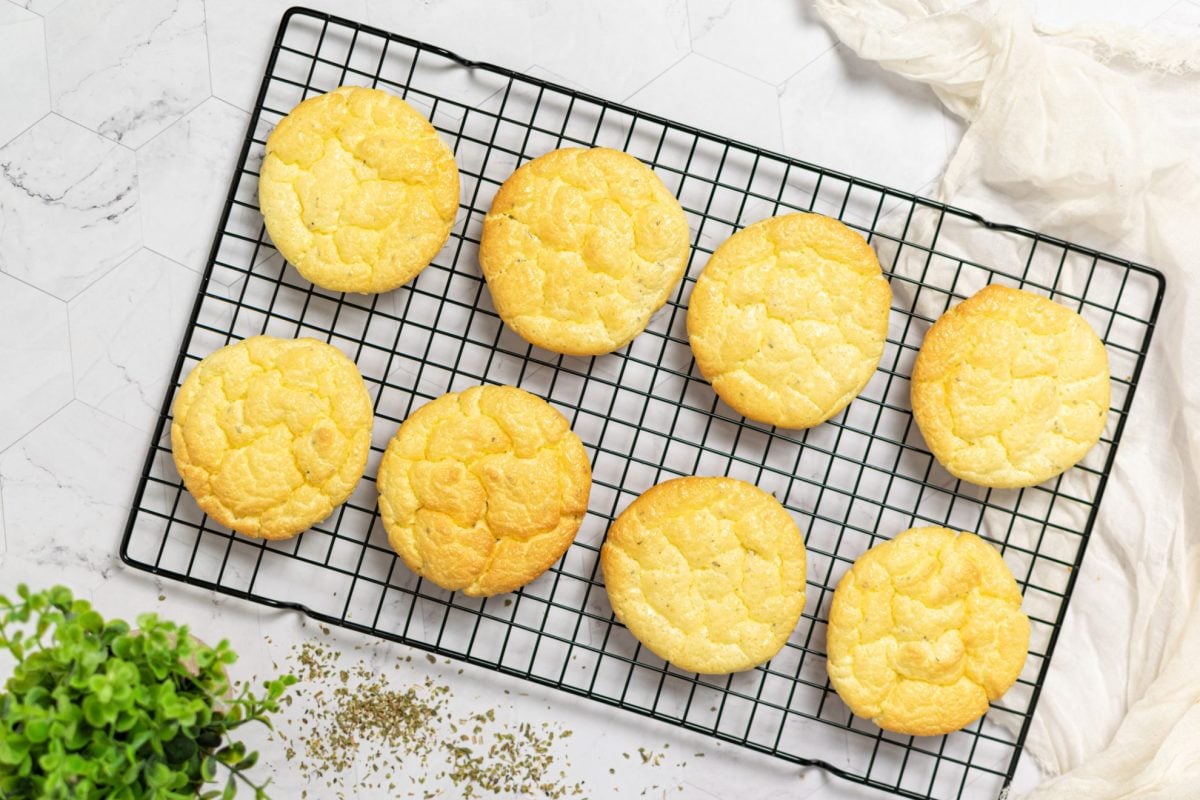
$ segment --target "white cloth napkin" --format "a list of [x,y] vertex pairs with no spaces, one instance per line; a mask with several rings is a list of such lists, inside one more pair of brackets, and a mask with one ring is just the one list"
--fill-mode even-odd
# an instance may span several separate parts
[[[1121,446],[1026,746],[1050,778],[1029,798],[1200,798],[1200,286],[1200,44],[1102,25],[1049,32],[1040,28],[1019,0],[812,0],[822,17],[847,47],[893,72],[930,85],[945,105],[969,125],[940,182],[941,199],[999,222],[1015,223],[1157,267],[1168,276],[1166,300]],[[975,252],[972,259],[986,263],[990,254]]]

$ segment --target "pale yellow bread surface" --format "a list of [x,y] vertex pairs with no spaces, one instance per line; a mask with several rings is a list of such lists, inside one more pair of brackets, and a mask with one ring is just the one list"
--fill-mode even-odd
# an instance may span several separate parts
[[269,134],[259,181],[259,204],[274,246],[305,278],[328,290],[378,294],[398,287],[415,277],[437,254],[450,233],[458,207],[459,177],[453,154],[422,115],[402,99],[380,90],[348,86],[302,101]]
[[555,352],[579,356],[609,353],[624,346],[646,327],[653,312],[663,306],[683,275],[689,252],[690,236],[686,217],[679,203],[648,166],[626,153],[605,148],[566,148],[550,152],[520,167],[502,185],[484,222],[479,257],[497,312],[525,341]]
[[679,668],[700,673],[720,674],[749,669],[772,658],[784,645],[803,613],[806,589],[804,537],[788,512],[773,496],[744,481],[722,477],[687,477],[667,481],[650,488],[622,512],[609,530],[600,555],[608,596],[616,616],[646,647]]
[[747,418],[786,428],[808,428],[825,421],[844,409],[864,388],[877,368],[885,344],[892,293],[871,247],[860,235],[836,220],[817,214],[795,213],[762,220],[734,234],[716,249],[700,276],[689,300],[687,329],[698,368],[724,402]]
[[378,474],[380,511],[391,545],[413,571],[445,588],[474,596],[488,596],[512,591],[538,577],[563,555],[573,540],[586,511],[591,482],[590,466],[583,446],[562,415],[542,399],[514,386],[480,386],[442,396],[417,410],[401,426],[385,452]]
[[1020,610],[1022,598],[1015,580],[996,549],[977,536],[937,527],[913,528],[861,555],[839,583],[833,598],[827,632],[828,672],[834,689],[852,711],[887,730],[912,735],[937,735],[960,729],[985,713],[989,703],[1003,695],[1018,678],[1025,661],[1030,635],[1029,619]]
[[324,519],[351,494],[367,463],[373,417],[371,401],[361,375],[352,361],[333,346],[313,339],[284,339],[259,335],[217,350],[195,365],[174,398],[171,434],[173,457],[186,486],[202,510],[222,525],[251,536],[278,540],[295,535]]
[[1102,436],[1110,404],[1110,382],[1107,354],[1099,338],[1079,314],[1042,296],[999,285],[988,286],[942,315],[928,331],[915,362],[910,388],[914,417],[931,452],[952,475],[985,487],[1010,488],[1037,485],[1076,464]]

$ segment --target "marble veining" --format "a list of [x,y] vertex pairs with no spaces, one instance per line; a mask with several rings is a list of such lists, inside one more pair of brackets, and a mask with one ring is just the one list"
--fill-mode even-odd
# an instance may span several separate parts
[[[834,37],[824,26],[816,23],[815,13],[807,3],[776,2],[770,0],[687,0],[692,50],[776,87],[834,46]],[[745,42],[754,42],[756,46],[746,47]]]
[[0,396],[0,451],[4,450],[72,399],[70,352],[65,303],[8,275],[0,275],[0,374],[5,376]]
[[[848,56],[840,45],[800,70],[780,87],[779,105],[786,151],[800,159],[912,192],[939,176],[951,151],[944,136],[945,113],[929,87],[912,84]],[[892,133],[904,129],[902,137]]]
[[[253,109],[276,30],[283,12],[297,3],[292,0],[205,0],[205,11],[209,66],[213,95],[247,112]],[[366,12],[366,0],[312,0],[299,5],[355,19],[364,19]],[[396,3],[397,8],[405,8],[409,3]]]
[[138,188],[134,153],[55,114],[50,114],[0,149],[0,270],[65,300],[70,298],[136,249],[142,236],[137,214]]
[[137,151],[137,166],[140,188],[143,241],[146,246],[196,271],[202,271],[206,263],[223,202],[250,115],[220,99],[210,97]]
[[119,3],[67,0],[45,17],[51,94],[54,110],[109,138],[137,148],[207,96],[210,89],[207,72],[203,0],[128,0]]
[[80,401],[73,401],[0,456],[0,472],[3,476],[5,526],[15,534],[8,539],[8,557],[36,563],[111,572],[117,560],[112,533],[122,529],[131,498],[131,492],[145,454],[146,435]]
[[413,13],[413,4],[381,0],[368,0],[369,15],[383,28],[446,47],[468,57],[487,60],[520,70],[533,64],[586,86],[589,92],[623,101],[690,51],[684,0],[612,0],[608,2],[566,3],[537,0],[522,3],[519,8],[503,3],[481,3],[476,0],[449,0],[420,3],[421,13]]
[[178,323],[189,316],[199,281],[199,275],[152,251],[143,248],[68,303],[75,396],[80,400],[146,433],[152,432],[179,348],[182,331]]
[[[703,54],[689,53],[629,98],[630,105],[688,124],[774,151],[781,151],[783,146],[779,117],[778,93],[775,87],[761,79],[727,67]],[[736,98],[736,113],[730,113],[729,106],[721,102],[696,102],[696,92],[699,86],[716,97]]]
[[64,0],[9,0],[14,5],[26,9],[39,15],[45,15],[61,4]]

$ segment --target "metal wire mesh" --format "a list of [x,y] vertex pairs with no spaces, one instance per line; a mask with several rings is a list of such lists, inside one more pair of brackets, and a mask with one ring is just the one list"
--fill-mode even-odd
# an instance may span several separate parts
[[[996,797],[1011,780],[1130,404],[1162,297],[1162,276],[1153,270],[732,141],[337,17],[293,8],[282,22],[122,543],[122,560],[141,569],[499,670],[914,798]],[[546,398],[566,415],[588,450],[595,476],[588,514],[574,544],[555,568],[513,595],[483,600],[456,595],[414,577],[390,551],[376,511],[374,476],[383,449],[401,421],[422,402],[481,383],[513,383]],[[895,293],[888,342],[879,370],[860,398],[832,421],[807,431],[779,430],[746,421],[718,400],[694,367],[685,331],[686,298],[709,253],[729,235],[752,221],[791,210],[812,210],[838,217],[867,236],[877,250]],[[484,288],[476,257],[482,219],[499,184],[521,163],[563,145],[608,145],[649,162],[686,208],[695,240],[687,279],[643,335],[617,354],[594,358],[563,357],[531,347],[502,325]],[[874,544],[921,523],[974,531],[998,546],[1019,581],[1034,622],[1029,658],[1018,684],[979,722],[946,737],[916,738],[887,733],[851,715],[827,683],[824,658],[825,626],[833,588],[853,560]],[[285,265],[269,243],[256,204],[257,171],[266,134],[300,99],[348,83],[389,88],[423,111],[454,148],[462,177],[462,205],[450,242],[412,285],[381,296],[341,295],[318,290]],[[333,516],[292,541],[266,542],[239,537],[204,517],[183,488],[170,456],[170,406],[176,386],[198,360],[224,344],[260,333],[319,337],[355,359],[375,402],[376,421],[366,479]],[[808,608],[782,653],[758,669],[721,678],[683,673],[644,650],[612,616],[598,569],[598,551],[609,522],[640,493],[661,480],[691,474],[730,475],[751,481],[779,497],[805,530],[809,557]],[[946,307],[993,281],[1027,288],[1079,310],[1103,337],[1113,366],[1113,403],[1104,440],[1062,478],[1026,490],[992,491],[957,482],[936,464],[911,421],[907,380],[924,331]],[[963,257],[972,251],[1012,254],[988,265]]]

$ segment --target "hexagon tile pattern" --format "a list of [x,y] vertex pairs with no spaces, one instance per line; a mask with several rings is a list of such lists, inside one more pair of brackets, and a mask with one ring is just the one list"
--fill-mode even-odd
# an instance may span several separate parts
[[[7,76],[0,85],[0,143],[8,141],[48,112],[50,107],[44,37],[42,20],[35,14],[7,3],[0,3],[0,53],[7,53],[3,75]],[[20,76],[16,80],[8,76]]]
[[842,46],[837,46],[798,72],[783,85],[779,100],[785,151],[796,158],[905,190],[915,191],[943,171],[950,151],[945,135],[944,110],[930,89],[882,71],[878,66],[863,61]]
[[0,452],[72,399],[72,383],[67,311],[63,302],[10,276],[0,274],[0,367],[0,375],[4,376],[3,388],[0,392]]
[[249,115],[221,100],[210,97],[136,152],[145,245],[194,270],[203,271],[232,173],[236,163]]
[[[368,21],[377,26],[388,27],[378,19],[370,19],[367,14],[365,0],[306,0],[302,3],[289,0],[205,0],[205,27],[210,55],[211,89],[212,95],[248,112],[253,109],[273,40],[282,15],[291,6],[300,5],[350,18]],[[409,3],[393,3],[409,19],[427,17],[444,4],[440,1],[421,6],[419,14]],[[420,38],[419,32],[408,34]],[[470,27],[480,24],[474,21]]]
[[[783,148],[778,115],[778,96],[774,86],[705,56],[691,53],[665,71],[628,99],[629,104],[637,108],[771,150],[777,151]],[[697,104],[694,89],[704,86],[704,102]],[[738,113],[730,113],[730,108],[736,108]]]
[[149,436],[78,401],[73,401],[0,455],[0,490],[3,494],[9,553],[38,564],[49,560],[86,561],[99,571],[115,561],[117,545],[144,456]]
[[[832,47],[835,41],[828,29],[817,20],[815,12],[807,2],[781,2],[771,0],[688,0],[688,13],[693,51],[777,86]],[[754,42],[755,46],[747,47],[745,42]]]
[[71,350],[76,398],[148,433],[152,431],[180,344],[181,322],[189,315],[200,276],[153,252],[144,248],[104,276],[69,303]]
[[51,11],[63,2],[63,0],[9,0],[13,3],[32,12],[43,16]]
[[482,3],[477,0],[443,0],[422,4],[421,14],[413,14],[413,5],[386,0],[367,0],[368,18],[381,27],[456,50],[465,57],[487,60],[519,70],[534,63],[585,87],[587,92],[621,102],[689,52],[685,0],[606,0],[602,2],[530,2],[518,9],[511,3]]
[[13,275],[66,301],[137,249],[140,239],[140,224],[136,208],[138,199],[135,157],[131,151],[52,113],[0,149],[0,231],[0,271]]
[[153,0],[124,0],[118,4],[87,0],[66,0],[45,18],[53,107],[59,113],[105,136],[136,148],[172,123],[210,94],[203,0],[178,0],[174,4]]

